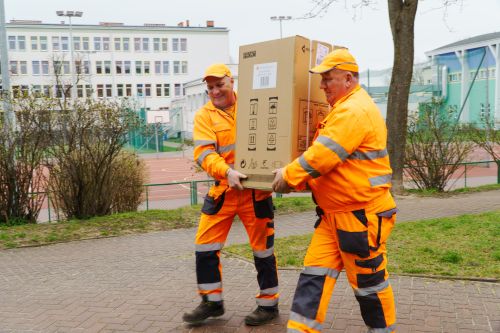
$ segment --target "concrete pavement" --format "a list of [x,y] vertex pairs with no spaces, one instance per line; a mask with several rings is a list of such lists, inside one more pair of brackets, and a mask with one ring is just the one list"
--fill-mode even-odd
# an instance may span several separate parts
[[[299,273],[299,270],[280,270],[280,317],[271,324],[259,328],[245,327],[243,317],[255,307],[254,296],[257,290],[256,275],[253,265],[235,258],[223,257],[226,314],[219,319],[209,320],[206,326],[186,327],[181,320],[182,314],[197,305],[193,245],[195,228],[129,236],[74,242],[34,248],[25,248],[0,251],[0,333],[41,332],[279,332],[285,332],[285,326]],[[398,332],[500,332],[500,284],[457,280],[444,280],[392,275],[390,280],[396,294],[398,317]],[[399,222],[500,209],[500,191],[491,191],[439,199],[435,198],[404,197],[396,199],[400,210],[398,217]],[[357,303],[343,273],[341,274],[331,301],[324,332],[366,332]],[[312,212],[277,217],[275,221],[277,237],[311,232],[315,218]],[[246,235],[241,225],[235,222],[227,243],[246,243]]]

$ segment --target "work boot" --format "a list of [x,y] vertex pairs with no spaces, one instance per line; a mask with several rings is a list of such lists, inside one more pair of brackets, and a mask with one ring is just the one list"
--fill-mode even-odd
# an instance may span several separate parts
[[223,301],[208,301],[204,295],[201,302],[193,311],[186,313],[185,312],[183,316],[183,320],[189,324],[194,325],[198,325],[202,323],[206,319],[210,317],[215,317],[222,316],[225,312],[223,304]]
[[245,317],[245,325],[256,326],[266,324],[279,315],[279,311],[277,306],[258,306],[253,312]]

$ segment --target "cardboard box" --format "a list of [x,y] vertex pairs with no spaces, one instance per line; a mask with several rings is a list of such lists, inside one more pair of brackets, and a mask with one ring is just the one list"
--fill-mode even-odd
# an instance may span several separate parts
[[332,46],[326,43],[315,41],[299,36],[263,42],[240,47],[238,75],[238,100],[235,169],[247,175],[248,179],[243,182],[244,187],[270,190],[274,177],[273,170],[284,166],[303,153],[311,143],[316,130],[316,124],[325,118],[329,111],[329,106],[320,87],[321,76],[310,74],[309,69],[320,63],[324,56],[330,52]]

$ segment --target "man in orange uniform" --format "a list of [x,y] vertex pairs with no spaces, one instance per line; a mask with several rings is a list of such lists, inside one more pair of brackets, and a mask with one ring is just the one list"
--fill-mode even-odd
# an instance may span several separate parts
[[332,109],[325,119],[319,124],[313,144],[298,158],[283,168],[277,170],[273,186],[275,192],[289,192],[291,188],[304,189],[307,183],[318,206],[317,211],[319,216],[312,239],[304,260],[304,269],[300,275],[287,327],[289,332],[320,332],[332,292],[339,274],[344,267],[349,282],[359,303],[362,316],[369,332],[394,332],[396,318],[393,292],[388,280],[386,248],[386,242],[395,221],[396,205],[389,191],[392,173],[386,148],[387,132],[383,118],[369,95],[358,85],[358,65],[347,49],[337,49],[326,56],[322,63],[309,71],[322,75],[321,86]]
[[229,69],[224,64],[215,64],[207,68],[204,76],[210,100],[195,114],[194,127],[194,159],[206,172],[216,180],[205,199],[195,241],[196,269],[198,288],[202,301],[200,305],[190,313],[184,313],[183,321],[192,324],[199,324],[209,317],[216,317],[224,314],[222,294],[222,275],[220,259],[220,252],[225,242],[235,216],[238,215],[246,229],[253,252],[258,282],[260,290],[256,297],[257,308],[244,319],[247,325],[260,325],[268,322],[278,316],[278,283],[276,259],[274,253],[274,239],[273,206],[271,192],[243,188],[239,179],[247,177],[232,168],[234,163],[235,125],[237,110],[236,94],[233,90],[234,81]]

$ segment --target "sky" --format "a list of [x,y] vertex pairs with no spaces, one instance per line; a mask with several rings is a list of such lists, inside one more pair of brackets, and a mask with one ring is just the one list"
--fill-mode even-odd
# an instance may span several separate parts
[[[162,23],[173,26],[182,21],[189,20],[191,26],[204,26],[207,20],[214,20],[216,26],[229,28],[229,49],[233,62],[237,62],[239,46],[252,43],[280,38],[280,22],[270,20],[270,16],[291,16],[292,20],[282,21],[282,31],[283,37],[298,35],[336,45],[340,45],[348,47],[357,60],[361,71],[368,68],[372,70],[391,67],[393,62],[393,45],[386,0],[363,0],[370,3],[369,7],[356,7],[362,0],[339,0],[331,5],[327,11],[312,19],[300,19],[314,7],[314,1],[310,0],[145,0],[138,1],[126,0],[4,0],[6,20],[16,19],[41,20],[45,23],[58,23],[61,19],[55,15],[55,10],[79,10],[84,12],[83,17],[73,19],[74,24],[97,24],[101,22],[122,22],[128,25],[141,25],[145,23]],[[456,4],[446,10],[442,7],[444,0],[420,0],[415,23],[415,62],[426,61],[425,52],[459,40],[487,33],[500,31],[500,0],[456,0]]]

